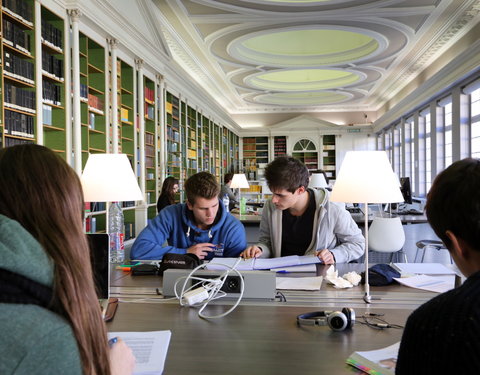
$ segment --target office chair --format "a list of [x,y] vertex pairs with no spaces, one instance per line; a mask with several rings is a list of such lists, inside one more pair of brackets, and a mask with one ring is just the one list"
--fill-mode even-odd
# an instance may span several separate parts
[[382,253],[390,253],[390,263],[396,254],[398,261],[401,251],[403,254],[405,263],[408,263],[406,255],[403,251],[403,247],[405,243],[405,235],[402,223],[399,217],[392,217],[374,216],[368,232],[369,240],[369,251],[372,251]]
[[[417,248],[415,256],[415,263],[416,261],[419,250],[423,250],[421,261],[423,263],[425,255],[426,250],[430,248],[438,251],[442,250],[446,250],[448,251],[442,241],[438,240],[430,240],[426,239],[428,240],[421,240],[416,243]],[[451,256],[449,252],[450,259],[450,263],[453,264],[453,261]]]

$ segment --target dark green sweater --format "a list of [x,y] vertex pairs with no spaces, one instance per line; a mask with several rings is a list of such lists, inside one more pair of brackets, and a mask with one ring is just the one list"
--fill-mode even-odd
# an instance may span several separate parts
[[[0,347],[0,374],[82,374],[80,358],[76,341],[70,326],[62,317],[46,309],[36,305],[12,304],[0,303],[0,330],[1,334]],[[0,267],[27,277],[42,284],[52,287],[53,282],[53,265],[39,243],[22,227],[17,222],[0,215]]]

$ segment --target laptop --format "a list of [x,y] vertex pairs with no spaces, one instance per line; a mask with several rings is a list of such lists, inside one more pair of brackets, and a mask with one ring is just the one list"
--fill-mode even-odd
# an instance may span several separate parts
[[110,278],[109,255],[109,238],[108,234],[94,233],[96,234],[87,234],[90,249],[92,269],[94,278],[94,282],[100,305],[103,317],[105,318],[109,302]]

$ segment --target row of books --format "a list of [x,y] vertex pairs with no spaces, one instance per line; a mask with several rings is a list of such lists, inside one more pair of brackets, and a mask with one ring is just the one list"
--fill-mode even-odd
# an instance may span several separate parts
[[154,157],[146,157],[145,160],[145,167],[148,168],[154,168],[155,161]]
[[150,145],[146,145],[145,148],[145,156],[148,157],[154,157],[155,155],[155,150],[154,146]]
[[5,134],[23,137],[28,138],[34,138],[34,117],[28,115],[13,111],[5,110]]
[[147,104],[146,106],[145,104],[145,116],[149,119],[154,119],[154,115],[155,107]]
[[17,145],[34,143],[33,139],[32,141],[28,140],[16,138],[13,138],[5,137],[5,140],[4,147],[9,147]]
[[3,0],[3,9],[9,13],[21,19],[25,22],[31,24],[33,23],[33,8],[32,4],[24,0]]
[[144,90],[145,99],[151,102],[154,102],[154,89],[151,89],[147,87],[145,87]]
[[30,35],[26,33],[23,29],[9,21],[3,18],[3,32],[4,42],[9,45],[20,50],[25,53],[30,54],[30,45],[31,40]]
[[[80,97],[85,100],[88,100],[88,86],[86,84],[80,83]],[[72,84],[73,86],[73,81]]]
[[177,152],[179,151],[178,147],[178,143],[173,143],[175,142],[168,141],[167,144],[167,151],[170,152]]
[[150,133],[147,133],[146,131],[145,136],[145,143],[148,144],[153,145],[154,143],[154,134]]
[[120,111],[120,117],[121,121],[128,122],[129,120],[129,110],[125,108],[121,108]]
[[64,74],[63,61],[58,59],[54,56],[50,54],[45,51],[42,51],[42,69],[48,73],[61,80],[63,80],[64,76]]
[[29,91],[25,89],[6,83],[5,84],[5,88],[4,92],[5,96],[4,99],[6,103],[11,103],[10,107],[22,110],[28,109],[35,110],[35,91]]
[[46,21],[47,20],[42,19],[41,26],[41,35],[45,42],[54,46],[60,49],[63,49],[63,35],[62,31],[55,27],[51,24]]
[[89,112],[89,117],[88,124],[90,129],[95,129],[95,113]]
[[173,128],[167,127],[167,138],[170,140],[174,140],[172,141],[179,142],[180,140],[180,134],[178,131],[171,129]]
[[91,107],[100,111],[103,111],[104,107],[104,103],[103,100],[98,97],[94,95],[89,93],[88,96],[88,105]]
[[42,112],[43,124],[52,126],[53,124],[53,109],[51,106],[47,105],[43,105],[42,108]]
[[61,98],[61,86],[57,85],[53,82],[48,81],[44,79],[42,85],[42,97],[44,102],[47,103],[60,106],[62,101]]
[[4,67],[5,71],[11,73],[10,76],[17,79],[27,82],[34,83],[34,66],[33,62],[15,55],[5,50],[4,53]]

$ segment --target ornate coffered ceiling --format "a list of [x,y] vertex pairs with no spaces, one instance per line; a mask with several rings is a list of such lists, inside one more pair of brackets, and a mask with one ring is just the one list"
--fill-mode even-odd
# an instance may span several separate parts
[[303,113],[327,112],[344,113],[366,113],[373,114],[427,68],[431,64],[442,60],[442,54],[477,24],[480,10],[479,0],[232,0],[153,0],[155,11],[149,13],[161,31],[170,51],[171,57],[243,126],[241,119],[252,114],[259,118],[274,114],[288,114],[297,116]]

